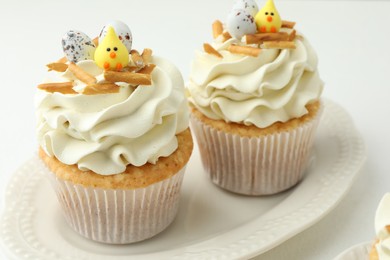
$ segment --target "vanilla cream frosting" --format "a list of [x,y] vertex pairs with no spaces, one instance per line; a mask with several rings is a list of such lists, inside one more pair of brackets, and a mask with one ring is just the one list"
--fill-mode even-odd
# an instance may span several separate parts
[[241,123],[247,125],[255,125],[260,128],[264,128],[276,122],[285,122],[293,118],[301,117],[308,112],[304,105],[319,99],[323,89],[323,83],[320,78],[317,69],[318,58],[312,47],[304,37],[295,38],[296,49],[263,49],[258,57],[230,53],[227,48],[232,44],[247,45],[234,37],[222,43],[222,35],[214,41],[211,45],[224,57],[220,59],[202,51],[197,51],[193,63],[187,88],[189,93],[189,102],[209,118],[229,122]]
[[[123,82],[116,82],[120,87],[119,93],[93,95],[50,93],[39,89],[36,96],[36,110],[38,125],[37,133],[39,144],[49,156],[54,156],[63,163],[70,165],[76,164],[80,170],[91,170],[102,175],[118,174],[124,171],[127,165],[141,166],[147,163],[156,163],[159,157],[168,156],[174,152],[178,146],[176,135],[188,128],[188,114],[187,103],[184,93],[184,85],[182,77],[176,67],[164,59],[153,56],[151,62],[157,66],[152,73],[152,85],[135,87]],[[63,82],[71,80],[75,82],[74,90],[81,93],[85,86],[83,82],[77,80],[69,70],[50,78],[45,82]],[[103,82],[103,71],[91,60],[84,60],[76,64],[97,78],[98,82]]]
[[378,254],[380,260],[390,260],[390,193],[386,193],[380,202],[376,212],[375,219],[375,229],[377,238],[380,241],[375,245],[377,250]]

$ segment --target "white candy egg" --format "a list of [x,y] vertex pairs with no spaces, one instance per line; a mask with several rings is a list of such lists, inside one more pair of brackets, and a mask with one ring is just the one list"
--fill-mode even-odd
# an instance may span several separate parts
[[246,11],[254,17],[255,17],[257,13],[259,10],[258,6],[254,0],[237,0],[233,6],[232,10],[236,10],[241,9]]
[[107,33],[107,29],[110,25],[113,28],[118,37],[126,47],[129,52],[131,51],[132,43],[132,34],[128,26],[124,23],[120,21],[112,21],[108,23],[103,27],[99,36],[99,43],[101,42]]
[[93,60],[96,47],[90,38],[84,33],[80,31],[72,30],[68,30],[62,38],[62,43],[63,51],[66,57],[69,61],[76,62],[83,60]]
[[242,9],[237,9],[239,10],[233,10],[229,15],[227,21],[227,29],[231,36],[236,37],[234,38],[241,39],[244,35],[248,34],[252,34],[256,33],[257,29],[255,21],[253,16],[246,11]]

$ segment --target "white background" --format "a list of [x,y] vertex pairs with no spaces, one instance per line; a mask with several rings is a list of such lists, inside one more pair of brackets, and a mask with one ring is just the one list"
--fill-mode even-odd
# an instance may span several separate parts
[[[390,114],[390,84],[388,79],[390,72],[390,2],[382,1],[277,1],[279,11],[284,19],[298,22],[296,27],[308,38],[317,51],[320,60],[319,69],[325,84],[324,96],[340,104],[350,113],[366,144],[368,158],[365,166],[348,194],[332,212],[312,227],[256,259],[331,259],[349,246],[374,239],[374,213],[380,199],[385,192],[390,191]],[[106,22],[113,19],[123,20],[131,27],[134,39],[133,47],[137,49],[152,48],[155,54],[168,58],[178,66],[187,80],[194,50],[201,48],[203,43],[211,41],[211,23],[216,19],[225,20],[234,0],[200,0],[196,1],[176,0],[154,1],[149,0],[137,1],[50,1],[16,1],[0,1],[0,150],[0,193],[2,198],[7,181],[15,170],[36,152],[34,108],[33,100],[36,87],[44,76],[46,64],[62,57],[60,37],[69,29],[78,29],[94,37]],[[5,205],[1,199],[0,209]]]

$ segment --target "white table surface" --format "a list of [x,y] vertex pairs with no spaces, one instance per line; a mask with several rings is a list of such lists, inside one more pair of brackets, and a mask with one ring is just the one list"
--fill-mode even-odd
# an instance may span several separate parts
[[[277,5],[282,18],[298,22],[296,28],[305,34],[317,51],[320,60],[319,69],[325,84],[324,96],[342,105],[351,115],[365,142],[367,150],[367,161],[351,190],[336,208],[316,224],[277,247],[256,258],[260,260],[269,259],[331,259],[348,247],[374,238],[374,213],[380,199],[385,192],[390,191],[390,139],[388,135],[390,128],[390,85],[387,78],[390,73],[390,15],[390,1],[336,1],[278,1]],[[188,78],[190,63],[196,48],[201,48],[203,42],[211,42],[211,23],[216,19],[225,20],[233,0],[202,0],[194,1],[176,0],[154,1],[150,0],[136,1],[75,1],[29,1],[15,0],[6,2],[2,0],[0,4],[0,74],[1,78],[0,111],[0,196],[3,197],[5,186],[14,171],[37,151],[33,100],[35,88],[44,76],[46,64],[62,56],[60,40],[63,33],[69,29],[78,29],[95,36],[105,22],[116,18],[125,22],[132,28],[134,39],[133,48],[140,49],[146,46],[152,48],[156,54],[170,59],[181,69],[184,79]],[[5,204],[1,198],[0,210]]]

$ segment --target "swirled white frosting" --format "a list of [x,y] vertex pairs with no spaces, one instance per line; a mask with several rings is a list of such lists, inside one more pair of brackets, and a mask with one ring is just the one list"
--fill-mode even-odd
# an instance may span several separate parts
[[380,260],[390,260],[390,231],[385,227],[390,226],[390,193],[386,193],[380,202],[376,212],[375,219],[375,227],[377,238],[380,241],[376,245],[377,252]]
[[319,76],[317,69],[317,57],[313,49],[306,39],[295,38],[296,49],[263,49],[258,57],[254,57],[230,53],[227,49],[231,44],[246,45],[233,38],[223,43],[220,36],[212,45],[224,57],[220,59],[207,53],[198,51],[193,62],[188,85],[189,101],[206,116],[216,120],[221,119],[227,122],[234,122],[249,125],[253,124],[260,128],[267,127],[278,121],[285,122],[293,118],[301,117],[308,112],[304,105],[319,99],[324,85]]
[[[49,156],[54,156],[63,163],[70,165],[77,164],[80,170],[91,170],[99,174],[108,175],[120,173],[124,171],[127,165],[141,166],[148,162],[153,164],[162,156],[168,156],[174,152],[178,146],[176,134],[185,130],[188,126],[188,113],[187,104],[184,93],[184,85],[182,77],[177,68],[164,59],[153,56],[151,63],[157,65],[152,74],[152,85],[133,87],[126,83],[116,83],[121,86],[119,93],[94,95],[50,93],[38,89],[36,97],[36,109],[38,125],[37,135],[39,144]],[[80,61],[78,65],[101,81],[103,80],[102,70],[96,66],[94,61]],[[69,70],[55,78],[56,82],[75,80],[75,90],[82,90],[86,85],[76,79]]]

